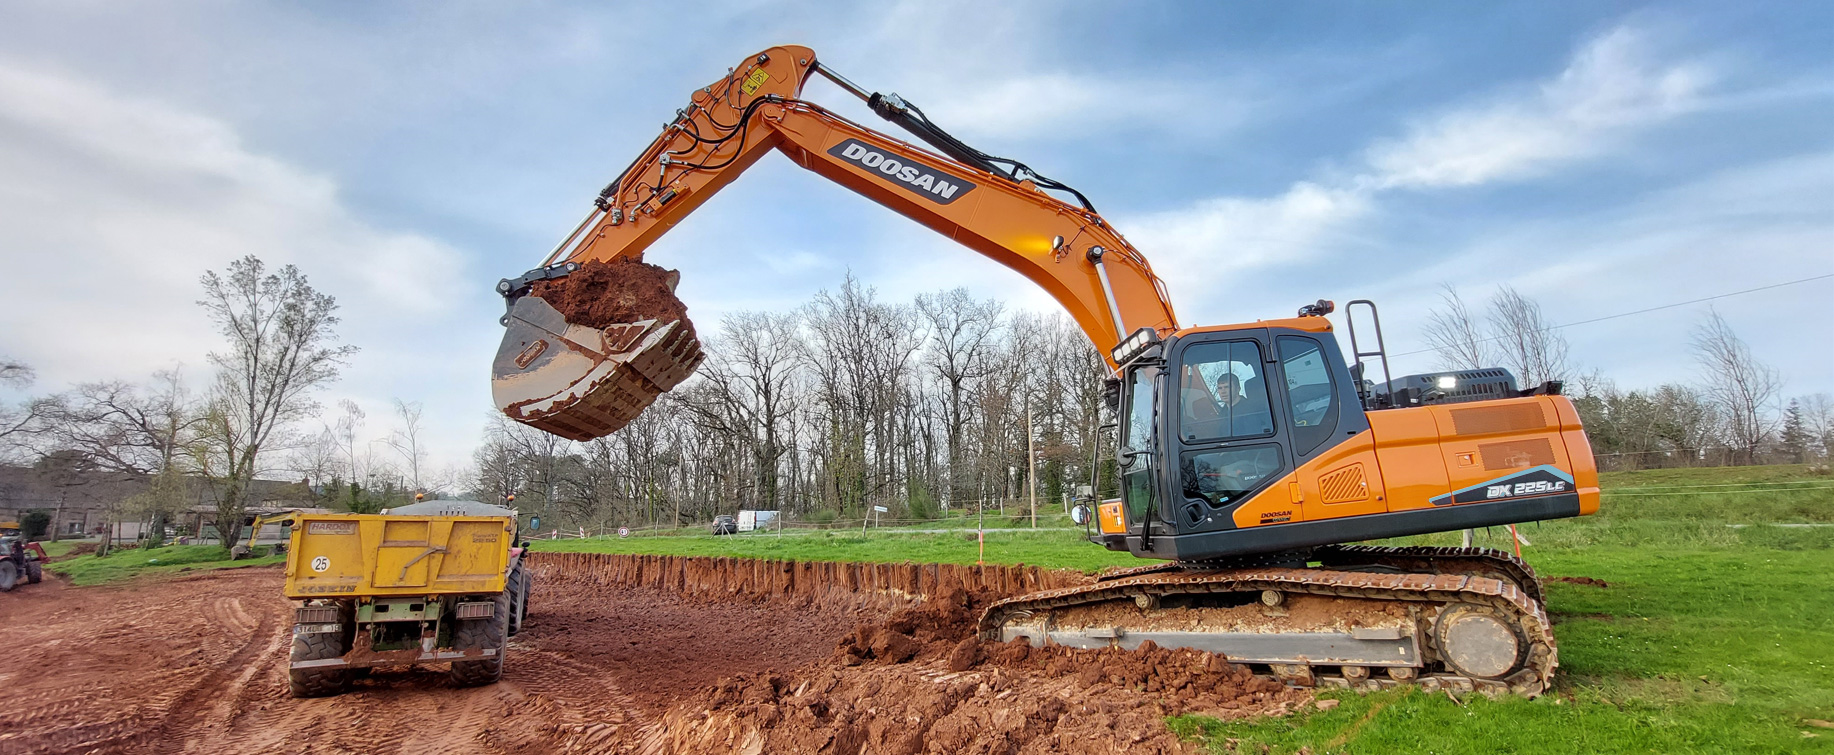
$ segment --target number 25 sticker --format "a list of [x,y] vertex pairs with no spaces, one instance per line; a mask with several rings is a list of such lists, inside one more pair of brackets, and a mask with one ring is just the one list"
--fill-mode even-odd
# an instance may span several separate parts
[[314,558],[311,562],[311,568],[316,572],[324,572],[328,570],[330,562],[327,556],[320,555]]

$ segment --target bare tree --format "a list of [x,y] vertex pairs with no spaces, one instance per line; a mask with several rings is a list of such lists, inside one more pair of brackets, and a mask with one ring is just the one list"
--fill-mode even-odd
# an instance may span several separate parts
[[[26,440],[41,430],[47,415],[55,407],[51,401],[41,398],[26,400],[17,407],[0,406],[0,458],[7,458],[11,453],[24,447]],[[31,385],[36,373],[27,364],[0,357],[0,383],[23,389]]]
[[423,407],[419,402],[408,403],[396,398],[395,403],[396,412],[401,421],[401,427],[394,431],[386,442],[392,448],[401,456],[408,469],[411,486],[418,492],[422,489],[421,467],[426,457],[425,449],[421,446],[422,418]]
[[1441,297],[1444,309],[1430,310],[1424,334],[1431,348],[1438,356],[1441,369],[1455,370],[1476,369],[1492,366],[1487,349],[1488,339],[1481,335],[1482,329],[1477,317],[1471,312],[1453,285],[1442,284]]
[[975,301],[964,287],[932,295],[920,295],[916,300],[917,310],[929,325],[930,337],[926,362],[943,382],[945,405],[945,424],[949,499],[958,503],[972,497],[968,476],[962,473],[963,429],[967,422],[964,406],[965,393],[969,383],[987,374],[987,355],[1000,322],[1001,304],[996,300]]
[[1772,406],[1782,386],[1782,379],[1776,370],[1755,359],[1749,348],[1716,310],[1709,310],[1707,317],[1695,328],[1692,339],[1692,348],[1705,385],[1705,393],[1723,424],[1731,445],[1738,449],[1745,463],[1754,463],[1759,448],[1769,436],[1773,425]]
[[306,434],[292,453],[291,471],[299,474],[309,487],[319,494],[335,498],[338,492],[329,488],[330,480],[340,477],[344,464],[342,447],[330,426],[322,426],[318,432]]
[[[184,454],[204,419],[177,368],[158,372],[146,388],[121,382],[88,383],[51,403],[46,430],[58,447],[82,454],[99,471],[148,481],[150,488],[126,503],[133,513],[150,517],[149,547],[161,544],[166,521],[181,508],[186,496]],[[111,520],[123,512],[110,509]]]
[[1540,305],[1509,286],[1503,286],[1492,299],[1490,305],[1490,328],[1503,362],[1516,374],[1523,387],[1538,386],[1547,381],[1564,379],[1570,370],[1567,342],[1544,317]]
[[795,383],[800,340],[795,316],[743,312],[725,316],[708,360],[701,368],[703,378],[684,393],[699,399],[681,403],[696,423],[734,442],[742,458],[734,460],[750,469],[750,478],[740,495],[741,503],[776,511],[780,502],[781,479],[780,460],[789,449],[784,442],[789,417],[799,399]]
[[336,343],[336,299],[313,288],[296,266],[288,265],[271,274],[260,259],[251,255],[232,262],[224,275],[210,270],[201,279],[205,297],[199,302],[226,339],[226,349],[209,354],[218,373],[194,454],[216,500],[218,532],[225,546],[238,539],[255,477],[262,470],[263,454],[289,425],[312,414],[317,407],[310,394],[315,388],[335,380],[341,367],[357,347]]
[[1834,455],[1834,396],[1824,392],[1801,397],[1800,401],[1804,426],[1818,455],[1825,460]]
[[28,365],[23,362],[6,357],[0,357],[0,383],[11,385],[18,388],[23,388],[29,386],[36,376],[35,371]]
[[361,485],[365,479],[362,467],[363,455],[359,452],[365,445],[359,442],[359,432],[366,418],[365,412],[351,399],[340,399],[339,406],[341,413],[334,426],[328,428],[334,443],[344,462],[343,471],[348,477],[348,483]]

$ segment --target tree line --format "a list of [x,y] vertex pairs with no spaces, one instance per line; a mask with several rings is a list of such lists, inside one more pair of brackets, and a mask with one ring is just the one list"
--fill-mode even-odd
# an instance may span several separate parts
[[[141,382],[101,381],[0,409],[0,459],[28,463],[66,488],[101,474],[139,481],[138,493],[109,504],[113,520],[148,522],[157,534],[176,513],[202,502],[211,507],[223,536],[234,540],[263,479],[297,481],[290,494],[307,503],[365,513],[412,500],[415,492],[507,502],[563,527],[675,526],[742,509],[778,510],[812,522],[860,521],[882,506],[887,518],[928,519],[948,509],[1022,511],[1034,496],[1043,508],[1065,505],[1102,468],[1100,495],[1113,495],[1111,412],[1104,400],[1105,361],[1068,317],[1016,311],[958,288],[889,302],[851,276],[789,312],[733,312],[702,336],[708,358],[692,378],[612,436],[577,444],[491,414],[468,468],[430,466],[422,440],[421,405],[397,399],[391,418],[373,423],[355,402],[340,400],[330,412],[317,398],[356,350],[337,339],[337,301],[313,288],[293,265],[270,271],[252,255],[201,277],[202,305],[224,340],[210,355],[212,381],[195,391],[172,369]],[[1697,380],[1629,390],[1574,364],[1565,341],[1536,302],[1505,286],[1478,309],[1448,286],[1422,332],[1443,370],[1506,366],[1525,387],[1563,380],[1581,413],[1602,468],[1818,461],[1834,447],[1834,403],[1826,393],[1783,399],[1781,375],[1757,358],[1716,311],[1703,316],[1690,343]],[[34,377],[26,364],[0,359],[0,382],[24,388]]]
[[701,338],[707,358],[693,379],[665,395],[628,426],[605,438],[575,444],[494,415],[475,458],[476,490],[489,501],[515,494],[523,511],[550,511],[556,524],[591,528],[622,525],[672,526],[742,509],[780,510],[805,521],[861,520],[881,506],[887,518],[931,518],[948,509],[1003,509],[1014,515],[1035,496],[1041,506],[1060,507],[1089,483],[1095,440],[1107,418],[1101,385],[1108,371],[1102,358],[1068,316],[1010,312],[998,301],[974,299],[964,288],[917,296],[910,303],[886,301],[849,274],[837,291],[824,291],[789,313],[731,313]]

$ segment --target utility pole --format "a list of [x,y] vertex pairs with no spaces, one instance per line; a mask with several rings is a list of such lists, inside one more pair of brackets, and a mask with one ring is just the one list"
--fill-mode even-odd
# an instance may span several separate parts
[[1035,435],[1032,410],[1029,401],[1029,392],[1026,398],[1027,430],[1027,446],[1028,466],[1027,470],[1028,492],[1030,503],[1031,528],[1037,529],[1036,469],[1036,459],[1034,443]]

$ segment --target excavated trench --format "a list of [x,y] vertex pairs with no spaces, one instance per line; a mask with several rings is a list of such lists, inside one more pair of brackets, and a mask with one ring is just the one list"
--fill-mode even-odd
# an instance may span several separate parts
[[973,632],[982,606],[1000,597],[1087,583],[1083,574],[1026,567],[786,562],[765,560],[539,553],[530,558],[537,577],[527,628],[512,641],[502,683],[486,687],[453,688],[440,668],[378,669],[342,696],[305,700],[288,698],[285,672],[291,605],[281,597],[279,568],[247,568],[107,587],[73,588],[51,582],[0,596],[10,621],[0,625],[0,645],[27,649],[30,665],[0,672],[6,700],[32,703],[0,706],[0,753],[175,752],[421,752],[426,751],[668,753],[1019,753],[1196,752],[1165,729],[1167,715],[1196,711],[1226,718],[1289,712],[1311,699],[1211,656],[1187,651],[1071,651],[979,642]]
[[1260,677],[1208,653],[1147,647],[1139,651],[1080,651],[983,642],[974,635],[982,607],[1002,597],[1089,584],[1092,578],[1077,572],[1021,566],[968,566],[933,564],[878,564],[584,554],[539,554],[533,561],[539,579],[561,590],[586,594],[609,590],[655,591],[707,606],[751,602],[793,607],[808,614],[859,617],[852,630],[830,639],[831,653],[798,667],[732,674],[669,706],[640,733],[637,752],[842,753],[1179,753],[1199,751],[1174,737],[1163,724],[1167,715],[1202,713],[1224,718],[1286,713],[1310,701],[1310,694]]

